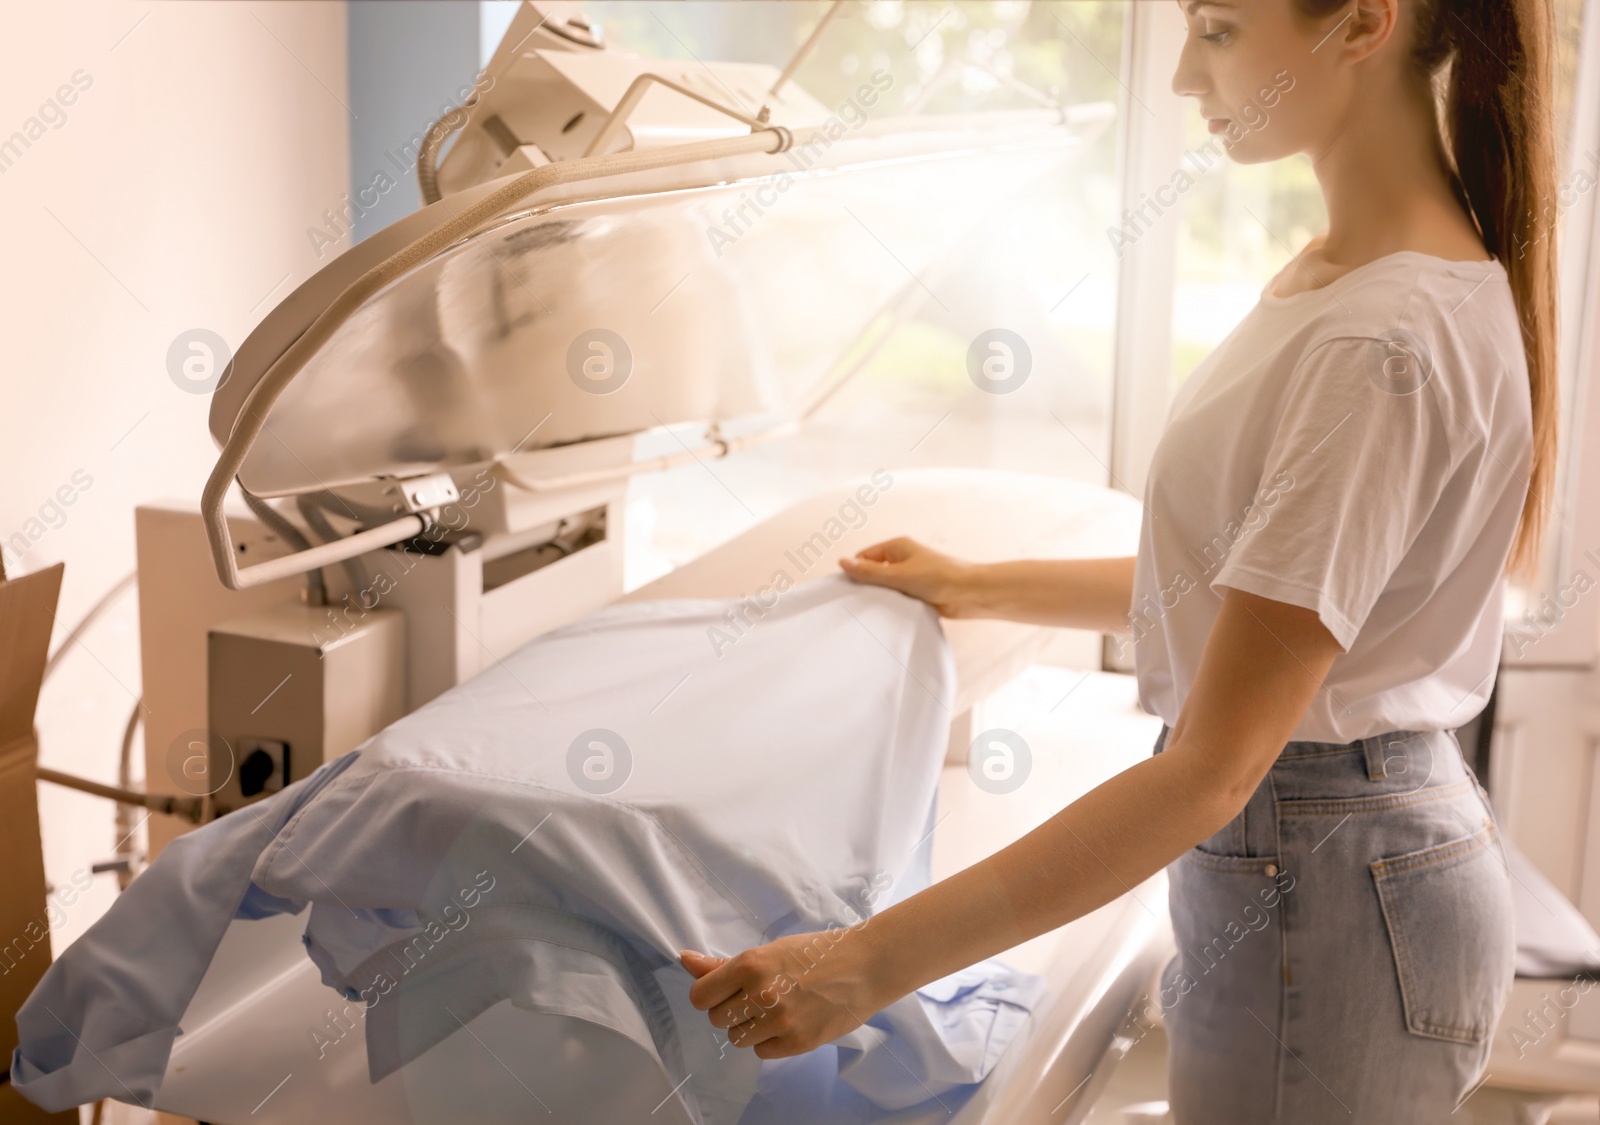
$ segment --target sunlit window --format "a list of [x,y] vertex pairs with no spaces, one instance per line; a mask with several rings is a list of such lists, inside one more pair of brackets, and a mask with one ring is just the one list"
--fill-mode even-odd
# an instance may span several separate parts
[[1573,112],[1580,53],[1584,0],[1555,0],[1557,65],[1556,114],[1557,136],[1561,144],[1561,176],[1565,179],[1580,163],[1594,173],[1595,152],[1578,152],[1572,138]]
[[[1107,479],[1117,263],[1104,233],[1117,207],[1117,123],[1112,120],[1062,174],[973,218],[971,230],[940,270],[914,279],[919,299],[862,371],[798,436],[719,460],[634,479],[630,493],[630,587],[666,571],[813,491],[883,469],[928,465],[981,466],[1060,475],[1101,484]],[[894,80],[880,112],[951,113],[1022,107],[1030,103],[1003,81],[1012,79],[1067,104],[1118,100],[1126,5],[1118,0],[1064,4],[886,2],[846,4],[795,78],[824,105],[842,105],[867,74],[885,70]],[[828,8],[824,3],[765,4],[589,2],[612,45],[659,57],[736,59],[782,66]],[[1001,396],[979,390],[967,373],[967,353],[975,337],[994,327],[1018,332],[1032,351],[1032,373],[1019,391]],[[867,233],[858,253],[893,253]],[[657,453],[681,448],[669,437]]]
[[[1178,385],[1255,304],[1261,289],[1309,239],[1326,228],[1326,212],[1308,159],[1297,157],[1264,165],[1237,165],[1223,160],[1197,178],[1197,184],[1183,196],[1173,315],[1173,383]],[[1574,167],[1574,158],[1592,164],[1595,154],[1572,152],[1571,128],[1583,0],[1556,0],[1557,94],[1555,107],[1563,177]],[[1192,99],[1185,102],[1187,149],[1196,150],[1208,140],[1206,125]]]
[[[799,435],[722,459],[641,476],[630,483],[628,587],[636,586],[707,550],[812,491],[882,469],[941,464],[1040,472],[1102,484],[1109,480],[1113,354],[1117,317],[1117,257],[1105,233],[1119,226],[1118,143],[1122,121],[1113,121],[1060,175],[981,214],[941,269],[907,280],[918,299],[901,321],[879,323],[885,340],[854,380]],[[1013,82],[1065,103],[1124,102],[1129,1],[850,0],[830,24],[795,79],[825,105],[843,105],[866,76],[883,71],[894,79],[877,112],[966,113],[1026,105]],[[1166,221],[1178,224],[1172,308],[1145,311],[1172,319],[1171,385],[1175,389],[1254,305],[1264,284],[1327,223],[1320,192],[1307,158],[1243,167],[1223,158],[1184,163],[1195,182]],[[672,4],[588,0],[587,9],[614,46],[659,58],[744,60],[783,66],[828,10],[827,0],[758,4],[696,0]],[[979,333],[1002,326],[1022,335],[1032,351],[1033,375],[1018,392],[1000,396],[977,390],[966,370],[968,346]],[[1580,167],[1600,174],[1600,153],[1572,151],[1573,106],[1583,0],[1556,0],[1558,61],[1557,117],[1564,178]],[[1184,115],[1187,154],[1216,149],[1191,99],[1168,107]],[[680,451],[698,432],[642,438],[640,456]],[[893,253],[893,247],[866,232],[860,254]]]

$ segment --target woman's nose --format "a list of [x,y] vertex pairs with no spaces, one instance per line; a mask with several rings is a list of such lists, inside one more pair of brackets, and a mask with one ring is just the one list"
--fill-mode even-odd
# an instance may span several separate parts
[[1173,92],[1181,97],[1201,97],[1208,89],[1203,70],[1199,63],[1196,50],[1197,38],[1192,35],[1187,35],[1171,83]]

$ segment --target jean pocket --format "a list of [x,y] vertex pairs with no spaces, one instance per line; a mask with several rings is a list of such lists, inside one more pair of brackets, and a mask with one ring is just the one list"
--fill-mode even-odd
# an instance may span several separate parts
[[1403,855],[1378,860],[1370,865],[1389,935],[1408,1029],[1416,1035],[1473,1045],[1480,1044],[1491,1034],[1512,979],[1515,948],[1509,879],[1499,859],[1492,825],[1474,834]]
[[1224,858],[1246,858],[1244,813],[1240,812],[1217,832],[1196,845],[1195,851],[1209,857]]
[[1174,1029],[1184,1027],[1205,1035],[1200,1029],[1217,1029],[1243,1016],[1245,1007],[1258,1012],[1276,1011],[1282,986],[1282,916],[1295,883],[1270,857],[1219,856],[1192,848],[1169,868],[1169,907],[1177,955],[1162,978],[1162,1011]]

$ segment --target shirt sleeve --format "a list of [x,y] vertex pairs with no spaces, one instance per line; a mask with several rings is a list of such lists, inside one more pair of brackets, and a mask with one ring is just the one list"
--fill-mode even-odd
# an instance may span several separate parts
[[1316,346],[1294,370],[1260,481],[1228,552],[1209,583],[1214,592],[1230,587],[1315,611],[1343,650],[1348,652],[1398,566],[1412,548],[1456,468],[1439,379],[1428,359],[1414,369],[1416,378],[1395,377],[1398,366],[1419,361],[1380,338],[1338,338]]

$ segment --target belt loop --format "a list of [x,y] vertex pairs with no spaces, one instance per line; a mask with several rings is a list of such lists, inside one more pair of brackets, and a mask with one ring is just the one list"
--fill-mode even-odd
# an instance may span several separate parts
[[1374,735],[1361,740],[1365,755],[1367,772],[1369,780],[1384,779],[1387,775],[1384,742],[1386,737],[1382,735]]

